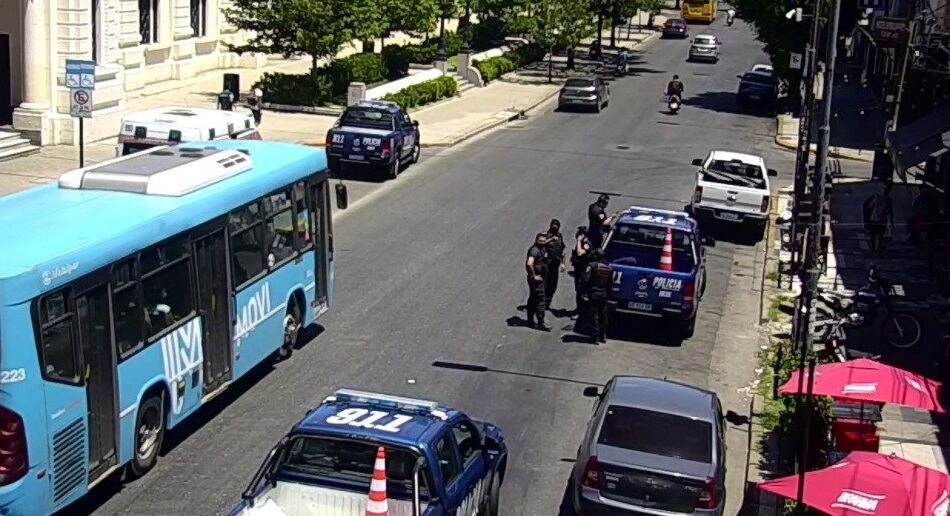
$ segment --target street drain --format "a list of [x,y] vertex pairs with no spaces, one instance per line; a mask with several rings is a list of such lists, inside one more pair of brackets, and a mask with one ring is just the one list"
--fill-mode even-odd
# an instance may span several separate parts
[[619,150],[629,150],[630,148],[630,146],[626,145],[618,145],[615,147]]
[[656,122],[660,124],[673,125],[680,125],[680,123],[679,122],[665,121],[661,120]]

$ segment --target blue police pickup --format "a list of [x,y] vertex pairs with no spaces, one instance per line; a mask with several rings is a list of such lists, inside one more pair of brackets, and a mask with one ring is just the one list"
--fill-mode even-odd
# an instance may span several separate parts
[[326,138],[326,151],[330,170],[334,173],[338,172],[342,162],[373,166],[383,169],[389,178],[395,178],[403,166],[417,162],[421,152],[418,122],[411,120],[407,113],[396,103],[383,101],[360,101],[346,108],[337,123],[328,131]]
[[497,516],[500,490],[507,466],[507,449],[501,431],[491,424],[474,420],[457,410],[440,406],[435,402],[341,389],[306,414],[269,453],[244,493],[242,502],[229,514],[233,516],[295,516],[329,514],[340,516],[364,516],[378,447],[385,447],[389,516],[471,516],[484,514]]
[[[701,239],[697,222],[683,212],[631,207],[609,218],[606,225],[610,229],[604,243],[604,251],[613,273],[613,285],[608,297],[608,306],[611,313],[626,313],[653,317],[674,318],[685,322],[681,327],[686,338],[692,335],[699,301],[705,286],[705,262],[703,242],[713,246],[712,239]],[[670,271],[661,270],[660,262],[667,230],[672,232],[672,266]],[[616,318],[610,318],[612,324]]]

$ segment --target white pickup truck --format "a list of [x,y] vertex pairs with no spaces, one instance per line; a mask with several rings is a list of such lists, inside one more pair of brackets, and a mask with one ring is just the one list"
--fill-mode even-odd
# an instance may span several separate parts
[[763,158],[753,155],[721,150],[714,150],[709,153],[705,159],[693,159],[692,164],[699,167],[696,176],[695,190],[691,203],[692,214],[698,217],[704,217],[726,222],[749,225],[759,232],[763,230],[768,217],[770,198],[770,186],[769,177],[778,175],[775,170],[766,168]]

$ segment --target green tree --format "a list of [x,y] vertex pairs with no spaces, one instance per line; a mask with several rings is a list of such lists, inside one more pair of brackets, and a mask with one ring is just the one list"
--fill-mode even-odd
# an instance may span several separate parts
[[571,70],[574,66],[574,51],[580,40],[593,28],[592,5],[591,0],[523,0],[519,8],[510,12],[507,24],[511,31],[527,33],[532,41],[549,50],[548,67],[548,81],[553,80],[553,53],[555,49],[567,49],[568,53],[567,67]]
[[778,76],[789,81],[789,92],[797,95],[800,76],[798,71],[789,70],[789,57],[791,52],[802,53],[808,38],[808,23],[798,23],[789,20],[784,16],[788,11],[800,6],[800,2],[796,0],[737,0],[735,4],[738,10],[742,12],[743,19],[751,23],[755,30],[757,39],[763,43]]
[[384,40],[393,31],[400,31],[416,35],[427,33],[435,29],[438,24],[441,6],[439,0],[380,0],[378,4],[382,18],[382,24],[383,30],[379,36]]
[[312,59],[311,73],[315,74],[321,59],[333,59],[343,46],[355,40],[373,39],[382,32],[382,19],[376,0],[233,0],[233,7],[223,10],[226,20],[236,28],[249,31],[253,34],[249,41],[240,45],[229,45],[230,50],[237,52],[257,52],[287,55],[309,55]]

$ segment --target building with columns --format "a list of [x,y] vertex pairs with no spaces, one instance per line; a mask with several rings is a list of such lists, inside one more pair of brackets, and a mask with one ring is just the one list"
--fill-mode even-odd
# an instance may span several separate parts
[[96,61],[96,86],[93,98],[93,118],[85,121],[86,140],[94,140],[115,134],[128,97],[150,85],[168,81],[185,81],[205,71],[231,67],[258,68],[266,65],[266,55],[239,55],[227,51],[226,44],[242,42],[247,36],[225,23],[222,11],[231,0],[0,0],[0,126],[10,125],[37,144],[75,144],[78,139],[76,119],[69,116],[68,90],[64,85],[66,59],[90,59]]

